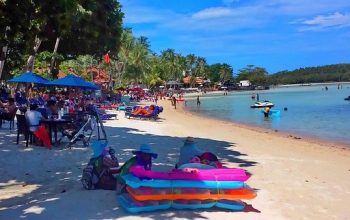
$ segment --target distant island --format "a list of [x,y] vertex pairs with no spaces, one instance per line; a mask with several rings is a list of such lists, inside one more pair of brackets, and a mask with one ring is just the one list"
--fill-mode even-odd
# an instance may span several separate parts
[[269,84],[273,85],[290,84],[299,84],[316,83],[335,82],[350,81],[350,64],[336,64],[332,65],[328,65],[316,67],[312,67],[302,68],[291,71],[283,71],[272,74],[268,76],[268,80]]

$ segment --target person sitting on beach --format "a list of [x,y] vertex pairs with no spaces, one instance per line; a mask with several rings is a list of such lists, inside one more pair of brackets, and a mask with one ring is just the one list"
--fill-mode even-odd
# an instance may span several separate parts
[[53,115],[58,115],[58,106],[56,105],[56,101],[52,100],[48,100],[47,102],[46,113],[45,117],[49,117],[48,118],[55,116]]
[[144,108],[140,107],[135,110],[130,114],[134,115],[137,115],[150,116],[153,112],[155,108],[155,106],[153,105],[151,105],[148,110]]
[[30,131],[34,133],[38,129],[40,122],[40,120],[44,119],[44,118],[40,112],[36,110],[38,110],[38,105],[36,104],[31,104],[30,106],[30,110],[25,113],[25,117],[27,121],[29,128]]
[[203,154],[203,151],[199,150],[197,147],[193,137],[187,137],[184,142],[184,145],[181,147],[180,152],[179,160],[177,164],[176,163],[176,167],[178,167],[184,164],[190,163],[191,161],[194,157],[198,157]]
[[36,104],[31,104],[30,106],[30,110],[25,113],[25,117],[29,127],[29,130],[46,146],[50,149],[52,148],[52,144],[47,131],[44,125],[40,125],[40,120],[44,119],[44,118],[40,112],[36,110],[38,110],[38,105]]
[[141,166],[142,166],[146,169],[144,170],[151,170],[152,164],[152,158],[156,159],[158,155],[152,151],[151,146],[148,144],[141,144],[139,150],[133,152],[136,156],[136,165]]
[[144,167],[145,170],[151,170],[152,164],[152,158],[156,159],[158,155],[151,150],[151,146],[148,144],[141,144],[139,150],[133,152],[136,156],[133,157],[128,160],[120,167],[119,171],[120,171],[118,176],[117,177],[117,194],[120,194],[125,191],[126,184],[124,180],[121,176],[125,175],[129,173],[129,168],[136,165]]
[[0,101],[0,107],[3,108],[0,112],[0,128],[2,124],[2,120],[11,120],[11,119],[15,113],[17,109],[15,103],[14,99],[13,98],[9,98],[8,101],[9,102],[5,104]]

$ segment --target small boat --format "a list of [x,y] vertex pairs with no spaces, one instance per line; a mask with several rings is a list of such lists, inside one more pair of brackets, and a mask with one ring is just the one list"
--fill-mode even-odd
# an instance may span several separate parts
[[251,108],[258,108],[273,107],[274,105],[274,104],[268,101],[263,101],[265,102],[255,102],[255,104],[251,105]]
[[350,101],[350,96],[346,97],[348,98],[344,98],[344,100]]

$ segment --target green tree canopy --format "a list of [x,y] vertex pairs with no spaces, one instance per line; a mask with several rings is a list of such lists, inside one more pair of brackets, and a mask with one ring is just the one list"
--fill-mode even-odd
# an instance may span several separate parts
[[248,65],[248,66],[242,69],[240,69],[237,77],[237,81],[248,80],[254,85],[266,85],[267,83],[268,78],[268,74],[265,68],[260,67],[256,67],[253,65]]

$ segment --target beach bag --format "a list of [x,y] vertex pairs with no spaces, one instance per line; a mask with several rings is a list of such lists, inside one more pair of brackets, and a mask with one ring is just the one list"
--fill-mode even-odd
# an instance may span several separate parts
[[108,156],[104,156],[103,159],[103,165],[108,168],[113,168],[118,167],[118,163],[110,157]]
[[111,190],[115,190],[116,188],[117,183],[116,178],[115,178],[110,174],[107,171],[106,174],[101,176],[99,181],[96,186],[97,189]]
[[93,165],[88,165],[87,167],[83,169],[83,173],[81,181],[84,188],[88,190],[90,190],[95,189],[95,185],[98,183],[99,179],[95,172],[94,173],[94,169]]
[[82,178],[81,181],[84,188],[88,190],[94,189],[96,188],[96,184],[99,182],[100,178],[100,176],[103,170],[102,165],[103,167],[102,161],[102,157],[94,157],[96,158],[91,158],[88,164],[83,170]]
[[108,160],[104,160],[105,157],[101,156],[100,157],[92,158],[89,162],[87,166],[83,170],[82,178],[81,181],[84,188],[88,190],[96,189],[115,190],[116,188],[116,178],[113,177],[112,172],[108,172],[110,168],[105,165],[106,162],[108,165],[112,165],[115,167],[116,163],[114,160],[114,163]]

